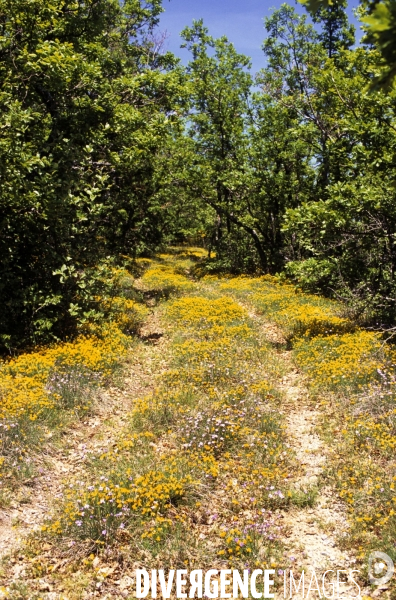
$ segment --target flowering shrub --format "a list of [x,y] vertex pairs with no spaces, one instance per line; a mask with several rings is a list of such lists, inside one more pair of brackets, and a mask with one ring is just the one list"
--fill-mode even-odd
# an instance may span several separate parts
[[320,336],[308,341],[304,339],[296,341],[294,346],[297,360],[299,365],[308,371],[316,385],[334,389],[341,385],[347,384],[357,387],[367,383],[377,377],[377,371],[390,356],[389,349],[383,347],[378,333],[359,330],[354,333],[340,335]]
[[167,313],[175,327],[180,326],[185,327],[189,325],[196,327],[202,326],[206,327],[215,325],[219,326],[232,323],[243,320],[247,316],[242,307],[230,298],[226,297],[222,297],[213,299],[202,297],[186,297],[175,301],[168,309]]
[[100,305],[106,315],[106,319],[111,322],[115,323],[118,328],[123,332],[127,334],[137,333],[140,329],[147,317],[149,312],[146,307],[131,299],[123,297],[110,297],[112,298],[100,299]]
[[219,556],[228,555],[227,558],[235,556],[248,558],[251,554],[253,549],[253,537],[245,531],[242,531],[237,528],[232,528],[228,531],[224,530],[220,532],[220,538],[224,539],[224,543],[226,547],[218,552]]
[[109,379],[125,357],[130,343],[129,339],[114,325],[109,324],[106,328],[106,333],[99,336],[82,336],[71,342],[61,343],[51,348],[21,355],[2,364],[0,368],[0,432],[0,455],[3,459],[0,465],[0,477],[11,476],[15,471],[20,469],[20,462],[25,459],[44,441],[47,428],[50,423],[62,422],[60,410],[83,412],[90,408],[91,392],[92,388]]
[[353,329],[353,324],[346,319],[333,315],[321,306],[310,305],[307,303],[296,305],[291,304],[279,312],[274,320],[286,329],[289,338],[298,338],[303,336],[312,337],[319,335],[328,335],[347,331]]
[[229,290],[240,295],[247,296],[260,311],[267,315],[282,328],[284,335],[289,339],[298,338],[302,336],[313,337],[317,335],[326,335],[354,330],[354,326],[352,322],[337,315],[341,307],[336,303],[313,295],[305,294],[292,285],[278,282],[277,278],[268,276],[255,279],[243,277],[235,278],[221,284],[220,289]]
[[176,273],[174,269],[166,265],[161,265],[149,269],[142,275],[142,282],[146,290],[159,290],[164,294],[168,294],[173,292],[191,290],[194,286],[193,282],[183,275]]
[[[156,470],[149,470],[144,475],[133,476],[131,469],[127,468],[123,474],[118,472],[112,474],[113,480],[103,476],[92,485],[80,482],[77,495],[72,484],[66,493],[62,513],[58,519],[47,525],[43,525],[43,531],[52,534],[70,535],[74,538],[97,543],[105,543],[114,539],[118,531],[131,526],[142,526],[145,521],[150,524],[153,520],[165,523],[161,514],[165,511],[167,506],[175,505],[186,495],[186,489],[191,483],[192,479],[190,475],[182,476],[175,474],[174,469],[160,471]],[[143,537],[147,537],[148,533],[143,530]]]
[[222,541],[222,546],[218,553],[220,557],[228,558],[231,564],[238,564],[240,560],[249,560],[252,556],[256,556],[263,562],[269,562],[270,557],[276,547],[281,545],[281,541],[284,534],[283,528],[279,522],[279,516],[274,514],[267,510],[261,509],[250,519],[241,526],[228,528],[223,526],[220,530],[219,536]]
[[[157,562],[170,561],[170,548],[179,545],[193,531],[201,510],[209,511],[214,496],[223,522],[231,530],[246,509],[257,511],[265,507],[277,507],[276,500],[287,493],[286,479],[296,467],[286,441],[284,424],[277,408],[279,396],[266,371],[268,364],[268,347],[261,344],[245,309],[230,297],[218,295],[205,288],[208,295],[182,296],[169,302],[162,311],[173,340],[170,350],[169,365],[155,383],[155,391],[136,400],[125,428],[114,446],[103,454],[95,465],[91,479],[73,484],[59,512],[46,526],[45,535],[55,535],[68,540],[83,540],[88,544],[114,544],[126,534],[138,555],[142,548]],[[226,554],[227,560],[248,560],[252,566],[259,560],[267,560],[275,545],[275,537],[269,538],[266,524],[260,529],[252,522],[252,530],[246,533],[246,547],[236,544],[233,558]],[[197,552],[206,561],[221,556],[222,541],[213,530],[211,546],[202,541],[188,548],[188,557]],[[160,289],[168,285],[171,260],[166,256],[159,256],[167,268],[150,265],[142,278],[143,283],[153,276]],[[180,259],[179,254],[174,260],[180,269]],[[272,513],[268,510],[268,524]],[[276,493],[273,499],[271,486]]]

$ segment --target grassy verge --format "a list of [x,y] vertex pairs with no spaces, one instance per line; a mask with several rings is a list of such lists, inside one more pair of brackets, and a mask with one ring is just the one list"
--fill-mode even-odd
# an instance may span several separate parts
[[73,600],[98,589],[114,598],[122,576],[136,568],[282,568],[284,530],[279,509],[309,506],[315,501],[315,490],[304,490],[294,487],[299,471],[287,438],[278,381],[285,373],[285,365],[245,307],[249,304],[280,327],[300,369],[308,374],[312,396],[322,409],[322,432],[332,448],[324,479],[331,482],[349,510],[350,534],[341,543],[359,549],[362,562],[372,548],[394,553],[394,414],[394,355],[377,334],[364,331],[343,317],[338,304],[305,294],[273,278],[207,278],[198,283],[188,277],[188,270],[198,252],[178,252],[142,262],[145,272],[137,287],[150,305],[154,305],[170,342],[159,351],[166,354],[167,369],[153,377],[154,393],[136,399],[126,426],[110,449],[90,458],[84,475],[66,485],[64,497],[40,533],[32,537],[24,550],[29,557],[27,597],[34,598],[38,578],[44,577]]
[[[62,501],[42,530],[30,541],[31,565],[40,564],[41,576],[51,577],[54,584],[68,587],[68,597],[77,598],[82,589],[94,589],[99,582],[102,593],[112,590],[113,571],[127,573],[139,564],[147,568],[228,568],[281,567],[282,540],[284,533],[280,508],[309,505],[314,501],[311,491],[295,489],[293,482],[298,470],[287,440],[284,419],[280,412],[281,396],[275,384],[284,373],[284,367],[242,306],[210,285],[193,283],[181,273],[185,258],[165,255],[149,264],[142,281],[142,292],[168,288],[170,280],[176,282],[170,297],[157,307],[170,342],[166,347],[168,369],[155,378],[155,393],[136,399],[127,425],[112,448],[91,460],[84,478],[68,484]],[[54,573],[54,565],[66,559],[66,573]],[[50,548],[51,559],[42,557],[42,548]],[[79,573],[80,591],[73,574],[77,569]],[[113,566],[107,577],[104,564]]]
[[57,434],[91,411],[94,398],[99,388],[114,382],[134,341],[132,335],[138,331],[148,314],[146,307],[129,296],[137,294],[133,291],[134,278],[124,269],[112,269],[109,276],[111,280],[106,282],[107,289],[111,291],[111,295],[98,299],[96,318],[87,320],[79,336],[72,341],[62,342],[46,348],[40,348],[0,363],[0,504],[6,504],[13,489],[33,477],[37,463]]
[[292,347],[295,362],[308,376],[312,397],[321,407],[323,433],[331,450],[331,457],[324,478],[334,486],[347,508],[351,527],[349,536],[340,540],[341,544],[356,551],[363,564],[367,564],[368,554],[374,549],[386,552],[395,560],[396,556],[395,538],[396,530],[396,475],[394,455],[396,440],[396,393],[395,350],[383,341],[380,334],[361,329],[342,316],[342,307],[333,302],[300,292],[291,286],[280,283],[276,278],[265,277],[260,279],[238,278],[225,280],[219,285],[222,290],[251,303],[256,310],[278,324]]
[[[39,348],[12,359],[0,362],[0,507],[8,503],[16,487],[32,478],[37,463],[50,442],[54,440],[57,434],[91,411],[94,397],[98,395],[98,388],[114,383],[121,371],[126,358],[149,311],[145,305],[150,298],[163,297],[171,293],[177,294],[192,287],[192,281],[185,276],[188,269],[202,254],[202,249],[175,249],[175,255],[161,255],[154,261],[147,259],[127,262],[131,269],[110,267],[101,270],[106,296],[96,298],[96,308],[87,318],[79,336],[72,341],[60,343],[48,348]],[[136,274],[142,275],[137,281]]]

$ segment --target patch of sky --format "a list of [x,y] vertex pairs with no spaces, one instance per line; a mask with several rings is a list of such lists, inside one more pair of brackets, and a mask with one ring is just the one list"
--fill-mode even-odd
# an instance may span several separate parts
[[[187,50],[180,48],[182,41],[179,34],[186,26],[190,26],[194,20],[202,18],[211,35],[216,38],[225,35],[234,45],[237,51],[250,57],[252,61],[252,72],[255,73],[265,67],[266,60],[261,47],[266,35],[264,24],[265,17],[270,16],[272,11],[280,7],[283,2],[278,0],[163,0],[163,6],[165,10],[161,17],[160,26],[161,31],[166,32],[167,36],[165,47],[181,59],[185,65],[189,59],[189,54]],[[357,31],[357,39],[360,39],[359,23],[353,14],[353,10],[358,4],[358,0],[353,0],[348,7],[348,14]],[[306,14],[305,9],[297,2],[290,2],[300,14]]]

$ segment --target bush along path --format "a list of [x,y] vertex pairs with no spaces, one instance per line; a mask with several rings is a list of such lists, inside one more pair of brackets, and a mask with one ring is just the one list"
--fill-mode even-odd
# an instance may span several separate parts
[[[73,392],[84,394],[84,402],[90,396],[89,411],[72,415],[68,414],[63,415],[66,424],[59,423],[60,429],[48,432],[45,439],[47,446],[44,450],[29,457],[24,468],[29,478],[20,478],[19,487],[14,479],[11,490],[4,486],[0,533],[0,555],[6,554],[18,542],[18,538],[23,537],[32,530],[40,528],[49,511],[54,498],[60,497],[64,480],[82,470],[87,456],[114,442],[115,432],[120,429],[125,421],[126,415],[131,409],[135,396],[146,392],[151,388],[152,370],[162,367],[157,358],[157,352],[153,352],[153,347],[135,342],[133,346],[134,361],[130,361],[127,357],[123,358],[122,382],[116,379],[104,388],[95,386],[94,390],[85,387],[81,390],[74,381]],[[152,335],[151,329],[157,332],[157,322],[150,315],[141,330],[142,335]],[[51,444],[52,439],[56,436],[55,443]],[[159,338],[158,343],[163,343]]]
[[[105,405],[76,428],[81,438],[69,441],[72,455],[79,451],[78,467],[67,468],[67,479],[52,465],[52,484],[45,490],[41,475],[35,482],[43,510],[36,515],[34,531],[18,543],[3,546],[2,597],[17,599],[135,598],[133,573],[136,568],[235,569],[273,568],[277,596],[283,597],[283,571],[315,568],[318,575],[327,569],[361,569],[360,582],[364,588],[366,552],[376,548],[391,552],[392,515],[392,353],[375,334],[355,329],[334,303],[303,294],[273,278],[205,278],[194,282],[187,273],[199,252],[192,250],[159,256],[155,261],[145,261],[146,272],[134,285],[145,297],[153,312],[139,340],[128,350],[122,384],[98,395],[93,406]],[[345,582],[339,591],[355,595],[350,582]],[[357,421],[362,432],[356,444]],[[374,402],[381,391],[385,402]],[[60,443],[59,453],[65,453],[66,443]]]

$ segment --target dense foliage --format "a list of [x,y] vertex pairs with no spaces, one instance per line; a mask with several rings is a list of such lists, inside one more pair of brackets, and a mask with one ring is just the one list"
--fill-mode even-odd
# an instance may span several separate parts
[[1,130],[0,152],[1,184],[0,198],[1,224],[0,248],[1,262],[0,289],[1,307],[0,325],[3,344],[12,348],[21,340],[39,341],[49,331],[54,337],[66,334],[93,308],[91,301],[101,282],[89,272],[104,257],[127,251],[132,255],[160,242],[168,215],[163,213],[157,195],[160,154],[172,127],[172,116],[180,99],[179,73],[171,56],[158,56],[153,30],[161,10],[159,0],[144,2],[132,0],[119,4],[118,0],[54,1],[33,0],[29,2],[1,0],[0,4],[1,52],[0,74]]
[[284,5],[266,20],[267,38],[262,46],[267,58],[267,68],[257,75],[255,82],[260,91],[253,91],[247,72],[248,62],[236,53],[228,40],[212,40],[200,22],[183,33],[193,56],[187,74],[191,82],[193,107],[189,134],[195,146],[194,176],[190,177],[191,191],[216,210],[212,238],[217,248],[217,266],[242,271],[259,269],[272,273],[284,270],[310,290],[324,292],[346,300],[351,304],[355,315],[384,323],[394,320],[395,283],[394,279],[395,201],[394,170],[395,142],[395,91],[371,90],[377,73],[378,52],[374,48],[359,47],[352,51],[353,29],[348,24],[343,4],[316,13],[315,21],[321,28],[311,26],[288,5]]
[[[363,24],[367,34],[366,41],[375,45],[379,51],[377,63],[379,70],[376,77],[372,83],[372,87],[387,87],[391,85],[396,75],[396,0],[361,0],[361,4],[357,12],[361,15]],[[339,19],[341,17],[340,23],[342,23],[342,9],[345,5],[345,0],[299,0],[300,4],[304,4],[315,20],[325,13]]]
[[[353,49],[353,28],[348,24],[343,1],[328,6],[319,3],[313,25],[285,4],[266,21],[267,36],[262,47],[267,58],[267,68],[253,78],[248,57],[238,54],[227,38],[213,39],[200,20],[182,32],[192,59],[186,68],[161,48],[161,35],[156,33],[162,0],[66,0],[12,0],[0,0],[0,125],[2,133],[0,141],[0,337],[2,349],[12,351],[23,345],[63,338],[102,313],[97,299],[103,295],[109,261],[116,263],[156,250],[169,241],[202,240],[212,257],[206,267],[244,272],[286,272],[312,291],[320,291],[349,301],[357,314],[385,323],[395,320],[396,221],[394,172],[396,119],[394,87],[375,87],[384,50],[372,27],[363,46]],[[380,9],[369,6],[367,19],[373,19]]]

